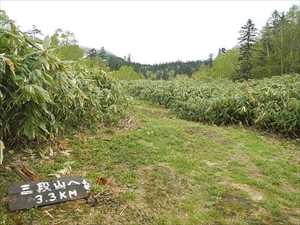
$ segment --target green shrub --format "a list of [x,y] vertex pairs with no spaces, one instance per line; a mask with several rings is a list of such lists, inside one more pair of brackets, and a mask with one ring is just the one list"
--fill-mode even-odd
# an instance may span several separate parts
[[50,49],[49,38],[44,41],[33,38],[18,30],[14,23],[8,19],[4,12],[0,10],[0,122],[0,140],[3,140],[5,145],[9,146],[29,140],[39,140],[51,138],[61,130],[70,127],[77,127],[90,126],[94,125],[98,122],[112,122],[117,120],[124,110],[126,106],[126,99],[119,90],[117,84],[110,79],[104,72],[93,70],[92,71],[82,63],[68,64],[58,59],[54,53],[56,49]]
[[249,126],[253,126],[270,131],[292,136],[300,136],[300,75],[295,74],[269,78],[261,80],[255,80],[240,83],[227,80],[209,82],[201,81],[136,81],[128,82],[126,86],[130,94],[137,97],[164,105],[176,113],[179,117],[191,120],[207,122],[219,125],[224,124],[237,124],[241,123]]
[[239,63],[238,60],[239,55],[239,51],[237,48],[233,48],[224,53],[222,53],[217,56],[213,62],[211,67],[207,65],[201,65],[198,70],[193,73],[192,77],[197,80],[201,80],[220,79],[228,79],[235,80],[238,76],[237,72],[238,72]]
[[111,72],[111,74],[110,75],[117,80],[138,80],[143,79],[143,76],[135,71],[134,70],[131,66],[126,65],[122,65],[119,70]]

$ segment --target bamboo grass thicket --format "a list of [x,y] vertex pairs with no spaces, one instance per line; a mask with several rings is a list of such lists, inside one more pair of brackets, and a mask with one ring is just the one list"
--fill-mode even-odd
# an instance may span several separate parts
[[49,39],[42,40],[32,37],[21,31],[17,27],[6,15],[4,11],[0,11],[0,141],[2,140],[5,146],[12,146],[32,140],[42,140],[52,138],[60,131],[70,127],[75,128],[94,125],[103,122],[116,122],[124,112],[127,105],[127,99],[121,92],[117,84],[101,70],[92,70],[84,63],[84,59],[77,62],[69,63],[59,60],[55,54],[55,49],[51,48],[51,44]]
[[163,105],[175,112],[179,117],[191,120],[205,122],[218,125],[237,124],[241,123],[247,126],[252,126],[269,131],[293,137],[300,137],[300,74],[289,74],[291,75],[277,76],[260,80],[252,80],[241,82],[235,82],[228,80],[206,82],[208,81],[151,81],[147,80],[139,81],[132,81],[124,84],[131,95]]

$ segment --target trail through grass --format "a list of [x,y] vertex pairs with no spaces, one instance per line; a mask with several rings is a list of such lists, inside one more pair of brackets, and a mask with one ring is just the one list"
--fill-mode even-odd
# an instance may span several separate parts
[[[60,141],[64,148],[70,151],[55,152],[54,156],[44,160],[34,154],[23,153],[28,161],[29,165],[44,178],[70,165],[72,169],[70,174],[87,177],[93,184],[93,192],[98,195],[98,204],[92,208],[82,200],[14,213],[9,213],[2,203],[0,210],[0,224],[121,224],[155,224],[159,225],[204,224],[252,225],[273,224],[300,224],[300,181],[299,177],[300,165],[300,144],[292,141],[264,135],[241,127],[217,127],[178,119],[165,109],[136,100],[129,119],[124,120],[123,128],[102,128],[95,132],[90,131],[69,135]],[[18,179],[14,173],[0,170],[0,199],[4,198],[8,184]],[[95,184],[98,177],[104,177],[112,180],[110,185]]]

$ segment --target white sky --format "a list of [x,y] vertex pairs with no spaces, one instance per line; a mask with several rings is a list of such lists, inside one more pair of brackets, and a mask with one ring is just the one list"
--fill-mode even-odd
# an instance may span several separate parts
[[231,48],[236,44],[240,28],[249,18],[253,19],[257,27],[261,28],[275,9],[286,11],[294,4],[300,4],[300,0],[270,1],[146,1],[39,1],[24,1],[0,0],[0,8],[5,10],[11,19],[15,20],[23,30],[29,30],[34,23],[45,34],[51,34],[58,28],[74,32],[80,45],[90,47],[99,48],[103,46],[108,50],[122,57],[131,52],[132,60],[143,63],[155,63],[179,60],[188,61],[186,60],[206,59],[210,53],[217,53],[219,47]]

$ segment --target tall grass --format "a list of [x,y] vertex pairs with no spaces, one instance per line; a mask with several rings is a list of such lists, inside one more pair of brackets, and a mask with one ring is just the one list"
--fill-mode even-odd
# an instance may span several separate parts
[[50,39],[41,40],[29,36],[19,30],[13,22],[9,20],[3,11],[0,11],[0,138],[6,146],[10,146],[30,140],[39,140],[52,138],[61,130],[71,127],[76,127],[91,126],[100,122],[111,122],[116,121],[126,108],[126,99],[119,90],[118,86],[103,72],[94,70],[92,71],[82,62],[70,63],[66,63],[59,60],[54,53],[54,49],[50,49]]
[[296,74],[282,76],[259,80],[255,80],[239,83],[225,80],[212,82],[196,81],[134,81],[127,83],[127,88],[130,94],[137,97],[164,105],[176,113],[179,117],[191,120],[200,121],[219,125],[224,124],[236,124],[240,123],[266,130],[291,136],[300,136],[300,75]]

